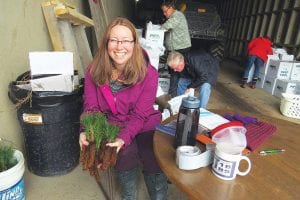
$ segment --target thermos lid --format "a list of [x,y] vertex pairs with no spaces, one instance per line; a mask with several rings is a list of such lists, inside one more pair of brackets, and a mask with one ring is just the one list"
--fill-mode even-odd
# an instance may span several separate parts
[[195,109],[199,108],[200,104],[200,100],[196,97],[192,96],[187,96],[189,97],[184,97],[182,100],[182,106],[187,107],[185,108],[190,108]]

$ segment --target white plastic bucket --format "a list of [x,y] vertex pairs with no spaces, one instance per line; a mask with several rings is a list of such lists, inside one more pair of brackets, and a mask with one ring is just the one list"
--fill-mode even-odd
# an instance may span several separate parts
[[3,200],[8,200],[12,199],[17,200],[25,200],[24,180],[23,177],[24,172],[25,168],[24,163],[24,158],[22,152],[15,150],[14,156],[15,156],[18,162],[15,166],[3,172],[0,172],[0,199]]

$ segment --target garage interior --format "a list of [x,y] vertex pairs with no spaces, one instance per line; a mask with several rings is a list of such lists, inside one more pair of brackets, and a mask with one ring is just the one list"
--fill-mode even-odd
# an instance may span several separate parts
[[[177,6],[181,3],[201,3],[214,5],[220,17],[224,31],[224,36],[219,40],[208,38],[200,38],[196,36],[192,39],[193,48],[197,48],[198,44],[208,48],[216,42],[220,43],[223,48],[223,58],[220,64],[220,69],[217,86],[213,88],[207,109],[220,109],[246,112],[250,115],[254,113],[262,114],[300,124],[300,120],[281,115],[280,108],[281,99],[270,94],[259,88],[254,89],[248,88],[243,89],[239,86],[242,72],[245,65],[246,53],[246,48],[249,41],[254,37],[267,35],[272,39],[275,46],[279,48],[283,48],[290,54],[294,55],[295,60],[300,61],[300,0],[202,0],[204,1],[189,0],[185,1],[178,1]],[[44,177],[37,176],[30,172],[26,169],[24,176],[25,181],[26,199],[35,200],[86,199],[109,199],[108,186],[108,178],[107,173],[101,173],[101,185],[97,184],[87,171],[82,171],[80,164],[74,170],[64,176]],[[9,66],[4,70],[9,74],[8,78],[1,75],[6,82],[2,89],[5,99],[1,105],[1,116],[10,116],[0,124],[5,126],[7,120],[11,120],[13,129],[15,133],[10,134],[8,128],[4,128],[4,132],[3,136],[13,141],[21,150],[23,147],[21,128],[17,126],[16,113],[11,111],[12,104],[7,99],[7,86],[9,81],[13,80],[27,69],[27,61],[15,61],[14,57],[14,65],[24,65],[16,70],[11,70]],[[155,23],[160,23],[162,15],[160,8],[161,0],[142,0],[138,1],[126,1],[127,10],[121,14],[135,22],[138,28],[144,28],[146,21],[150,20]],[[176,200],[189,199],[174,185],[169,183],[168,199]],[[93,53],[97,48],[97,36],[93,32],[93,28],[87,28],[87,35]],[[139,177],[138,199],[149,199],[144,182],[141,175]],[[33,41],[35,45],[27,47],[26,52],[33,50],[53,50],[50,42],[41,47],[37,41]],[[87,2],[83,3],[75,0],[73,2],[81,6],[81,10],[88,16],[92,17],[91,11]],[[106,6],[103,15],[109,16],[110,0],[102,1]],[[11,49],[8,47],[1,49],[1,64],[5,59],[5,49]],[[38,22],[43,24],[43,32],[48,37],[44,19]],[[119,194],[119,188],[115,188],[114,194],[116,199],[120,199]],[[27,60],[28,54],[16,57],[21,60]],[[103,30],[105,21],[98,28]],[[15,41],[11,40],[10,45],[17,45]],[[115,11],[114,15],[118,16],[118,11]],[[35,5],[36,9],[41,5]],[[22,16],[26,17],[26,11]],[[33,34],[27,37],[31,39]],[[0,15],[3,21],[5,18]],[[29,3],[24,0],[24,4]],[[114,8],[117,10],[122,8]]]

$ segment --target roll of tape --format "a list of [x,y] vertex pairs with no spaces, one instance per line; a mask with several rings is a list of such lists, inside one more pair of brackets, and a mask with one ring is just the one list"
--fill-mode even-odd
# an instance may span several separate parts
[[186,170],[192,170],[207,166],[211,164],[213,160],[213,150],[208,150],[202,153],[201,154],[201,150],[196,146],[179,146],[176,150],[176,163],[179,168],[179,169]]

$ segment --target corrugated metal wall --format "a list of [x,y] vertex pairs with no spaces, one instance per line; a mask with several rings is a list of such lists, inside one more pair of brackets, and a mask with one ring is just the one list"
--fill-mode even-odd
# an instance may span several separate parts
[[249,41],[258,36],[269,36],[276,47],[283,47],[288,49],[290,53],[295,55],[299,61],[300,57],[300,0],[220,0],[218,4],[218,9],[221,16],[222,20],[226,25],[227,29],[225,52],[226,52],[225,57],[244,57],[246,54],[246,48]]

